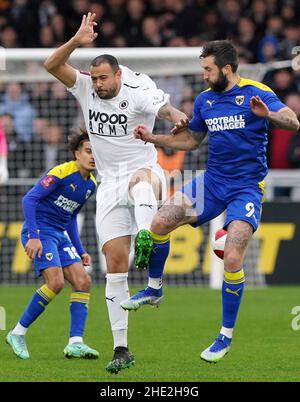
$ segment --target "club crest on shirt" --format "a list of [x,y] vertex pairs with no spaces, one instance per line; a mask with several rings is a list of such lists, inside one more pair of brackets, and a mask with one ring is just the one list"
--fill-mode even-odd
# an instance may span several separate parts
[[124,100],[120,102],[119,107],[122,111],[123,110],[127,108],[129,104],[127,100]]
[[53,259],[53,254],[51,253],[46,253],[45,255],[47,260],[50,261]]
[[56,180],[54,176],[48,175],[39,183],[46,189],[47,189],[53,184],[54,184]]
[[236,96],[235,99],[236,104],[240,106],[241,105],[243,104],[244,100],[244,96],[242,95],[238,96]]

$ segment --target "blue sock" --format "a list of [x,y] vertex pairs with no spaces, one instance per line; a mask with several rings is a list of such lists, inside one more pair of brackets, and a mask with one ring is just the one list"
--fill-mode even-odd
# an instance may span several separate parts
[[148,285],[148,287],[155,296],[162,296],[162,290],[161,285],[165,263],[169,254],[170,244],[170,235],[158,235],[150,232],[153,239],[154,245],[153,244],[154,249],[150,259],[149,270],[149,282],[154,281],[160,284],[160,288],[156,289]]
[[19,322],[23,327],[28,328],[44,311],[46,306],[53,300],[56,295],[47,285],[44,285],[36,291],[28,305],[25,310]]
[[70,337],[83,337],[86,321],[88,313],[88,306],[90,295],[89,293],[79,291],[75,291],[71,293],[70,302],[71,323],[70,330]]
[[224,279],[222,289],[223,315],[222,326],[226,328],[234,328],[243,294],[245,278],[243,269],[232,273],[224,271]]

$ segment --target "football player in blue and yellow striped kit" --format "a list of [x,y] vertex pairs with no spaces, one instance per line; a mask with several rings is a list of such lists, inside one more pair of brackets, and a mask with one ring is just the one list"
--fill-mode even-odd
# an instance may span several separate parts
[[149,266],[149,278],[148,287],[120,303],[124,309],[135,310],[144,304],[159,305],[162,299],[162,278],[164,265],[169,253],[169,233],[181,225],[188,224],[198,226],[211,220],[226,210],[227,214],[224,227],[228,232],[224,253],[224,279],[222,289],[223,320],[220,332],[213,344],[203,351],[200,356],[204,361],[217,362],[229,351],[235,324],[244,289],[244,278],[243,264],[247,246],[250,238],[259,225],[263,194],[264,178],[267,173],[266,151],[268,122],[288,130],[295,131],[299,130],[299,123],[294,112],[281,102],[270,88],[256,81],[241,78],[237,72],[238,60],[236,49],[229,41],[213,41],[204,45],[201,57],[204,80],[209,84],[209,88],[198,96],[195,102],[193,119],[189,122],[183,121],[175,126],[170,135],[152,135],[145,126],[139,125],[135,130],[136,137],[146,141],[176,149],[185,150],[197,149],[208,132],[208,163],[206,171],[187,184],[162,206],[153,219],[150,231],[140,231],[136,237],[135,262],[136,268],[145,268]]
[[64,355],[68,358],[75,358],[97,359],[100,353],[83,343],[83,337],[89,304],[91,280],[84,267],[91,264],[91,258],[82,245],[78,231],[77,220],[78,212],[96,190],[96,181],[92,173],[95,168],[94,160],[88,136],[86,132],[73,133],[69,138],[69,144],[75,159],[57,166],[47,172],[23,198],[23,206],[25,221],[22,229],[21,238],[27,255],[34,260],[35,271],[38,276],[43,276],[44,285],[37,289],[16,326],[7,336],[6,340],[18,357],[22,359],[29,359],[29,354],[25,340],[25,335],[29,327],[44,311],[46,307],[57,295],[63,288],[65,279],[71,284],[70,311],[71,318],[69,343],[64,350]]

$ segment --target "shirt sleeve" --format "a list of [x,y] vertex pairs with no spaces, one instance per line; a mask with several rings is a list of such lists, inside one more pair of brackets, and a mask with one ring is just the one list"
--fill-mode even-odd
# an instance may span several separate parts
[[157,116],[159,109],[163,106],[168,103],[170,98],[169,94],[164,93],[161,89],[153,88],[149,87],[145,87],[140,90],[139,96],[137,98],[137,107],[140,112],[148,114],[153,114]]
[[288,107],[283,103],[282,103],[276,94],[270,89],[268,90],[258,90],[257,96],[258,94],[262,100],[268,107],[270,111],[275,112],[276,112],[285,107]]
[[69,236],[72,243],[76,249],[79,255],[81,256],[86,252],[82,244],[78,230],[77,219],[77,215],[79,214],[75,213],[77,214],[73,215],[67,228],[67,232]]
[[44,175],[38,182],[23,198],[22,203],[26,225],[28,229],[29,238],[39,238],[39,235],[36,222],[36,209],[39,202],[44,198],[54,191],[60,184],[60,179],[55,176],[51,175]]
[[205,134],[208,130],[206,124],[201,115],[200,106],[200,98],[198,97],[195,102],[194,107],[193,116],[189,124],[189,127],[192,131],[197,132],[205,132]]
[[77,69],[76,72],[76,81],[73,87],[67,88],[68,91],[81,103],[81,102],[85,97],[87,93],[87,91],[92,89],[91,79],[89,73],[81,72],[80,73]]

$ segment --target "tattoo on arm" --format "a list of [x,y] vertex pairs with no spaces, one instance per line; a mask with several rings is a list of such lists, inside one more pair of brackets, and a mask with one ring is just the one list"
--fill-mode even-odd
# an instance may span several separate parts
[[192,136],[198,144],[199,147],[205,138],[207,134],[208,133],[200,132],[190,132]]
[[269,121],[273,123],[276,126],[287,130],[296,131],[299,129],[299,122],[296,115],[293,111],[288,108],[285,108],[277,112],[270,112],[269,116],[268,117]]

